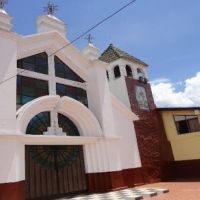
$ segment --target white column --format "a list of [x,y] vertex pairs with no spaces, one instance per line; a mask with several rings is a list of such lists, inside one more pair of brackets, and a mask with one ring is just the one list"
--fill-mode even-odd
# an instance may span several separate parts
[[[49,87],[49,95],[56,95],[56,85],[55,72],[55,68],[54,55],[52,55],[52,52],[48,52],[48,63],[49,79],[49,83],[48,81]],[[55,127],[58,128],[58,116],[57,111],[55,108],[54,110],[50,112],[50,125],[51,127]]]
[[9,16],[5,10],[0,8],[0,29],[7,30],[5,31],[10,31],[12,27],[12,22],[11,24],[12,17]]
[[[16,77],[17,71],[17,46],[15,41],[3,37],[0,30],[0,49],[1,47],[0,56],[0,96],[1,94],[0,103],[0,134],[17,134],[16,131],[16,86],[17,80],[16,82],[17,75]],[[24,145],[17,141],[5,141],[0,138],[0,183],[18,182],[25,179],[25,166],[24,162],[25,158],[24,153]]]
[[55,66],[54,59],[54,55],[52,55],[52,52],[48,52],[48,63],[49,79],[49,95],[56,95],[56,87],[55,72]]
[[98,120],[102,128],[104,135],[107,136],[115,135],[115,133],[112,107],[111,96],[106,75],[106,71],[107,65],[102,62],[98,61],[93,61],[90,68],[88,70],[87,90],[89,106],[89,109],[94,113]]
[[138,79],[137,68],[138,67],[134,66],[132,68],[133,77],[134,79]]
[[15,134],[16,126],[16,85],[17,63],[17,47],[16,42],[11,40],[0,37],[0,45],[1,49],[0,54],[0,96],[1,94],[0,103],[0,134],[6,133],[7,134]]
[[126,70],[126,65],[125,64],[121,64],[120,67],[121,76],[124,77],[128,76],[127,75]]
[[[49,95],[56,95],[56,83],[55,68],[54,55],[51,54],[54,53],[50,51],[49,53],[48,51],[48,61],[49,79],[49,83],[48,81],[49,87]],[[58,112],[57,105],[50,113],[50,128],[49,126],[47,132],[44,132],[45,135],[59,135],[63,136],[67,135],[62,131],[62,128],[59,128],[58,119]]]
[[60,34],[65,38],[66,36],[66,32],[67,32],[65,23],[59,19],[54,16],[50,15],[46,15],[42,16],[39,16],[37,20],[37,32],[40,33],[55,31],[56,31]]

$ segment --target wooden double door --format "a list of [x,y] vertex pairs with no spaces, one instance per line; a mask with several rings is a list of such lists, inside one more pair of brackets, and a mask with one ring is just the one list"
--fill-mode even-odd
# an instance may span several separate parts
[[26,172],[26,200],[37,199],[55,199],[60,197],[64,197],[75,194],[79,193],[83,193],[87,191],[87,187],[85,171],[84,163],[83,150],[83,146],[48,146],[33,145],[29,146],[26,146],[25,154]]

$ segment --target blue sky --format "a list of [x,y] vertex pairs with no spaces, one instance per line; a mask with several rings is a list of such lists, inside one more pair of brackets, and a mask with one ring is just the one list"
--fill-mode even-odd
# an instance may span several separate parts
[[[137,0],[136,2],[113,18],[95,30],[91,32],[95,39],[94,44],[99,48],[101,52],[111,43],[137,57],[149,64],[149,68],[148,72],[150,80],[162,78],[167,79],[174,84],[177,91],[184,90],[184,84],[175,84],[178,82],[183,82],[187,79],[195,76],[200,69],[200,65],[199,61],[200,55],[200,27],[199,23],[200,15],[200,0],[187,1],[179,0]],[[54,0],[53,2],[59,6],[56,16],[64,21],[68,27],[68,39],[71,40],[111,13],[130,1],[128,0],[70,0]],[[43,7],[47,4],[48,0],[10,0],[5,10],[13,17],[14,31],[24,35],[35,33],[35,24],[37,16],[42,15]],[[74,44],[81,49],[86,45],[86,41],[83,39]]]

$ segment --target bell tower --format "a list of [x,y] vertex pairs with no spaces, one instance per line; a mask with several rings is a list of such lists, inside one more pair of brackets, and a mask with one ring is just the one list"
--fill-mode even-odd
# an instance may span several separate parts
[[[160,122],[160,118],[155,105],[150,85],[148,80],[147,71],[148,65],[139,59],[110,44],[108,48],[101,54],[100,60],[109,63],[109,67],[107,69],[107,80],[108,80],[110,89],[114,95],[118,97],[131,111],[138,115],[139,120],[133,122],[135,128],[142,166],[143,167],[135,169],[135,176],[132,178],[135,180],[135,184],[141,184],[154,182],[158,182],[162,177],[162,171],[166,164],[168,160],[172,161],[173,159],[171,147],[165,135],[164,130]],[[165,152],[165,155],[170,155],[167,157],[163,156],[162,152]],[[161,145],[164,143],[166,145]]]

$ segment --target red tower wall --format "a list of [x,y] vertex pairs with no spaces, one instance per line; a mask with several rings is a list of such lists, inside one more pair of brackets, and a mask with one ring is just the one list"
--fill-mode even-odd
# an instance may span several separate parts
[[[132,111],[138,115],[140,119],[139,121],[135,121],[134,123],[139,150],[142,164],[141,172],[141,176],[140,182],[147,183],[156,182],[173,178],[174,164],[174,160],[172,151],[171,146],[169,142],[166,137],[164,129],[161,118],[158,111],[156,109],[151,89],[150,84],[146,83],[130,78],[126,78],[127,89]],[[149,107],[149,110],[142,110],[139,106],[136,98],[135,87],[140,86],[144,88],[145,90]]]

